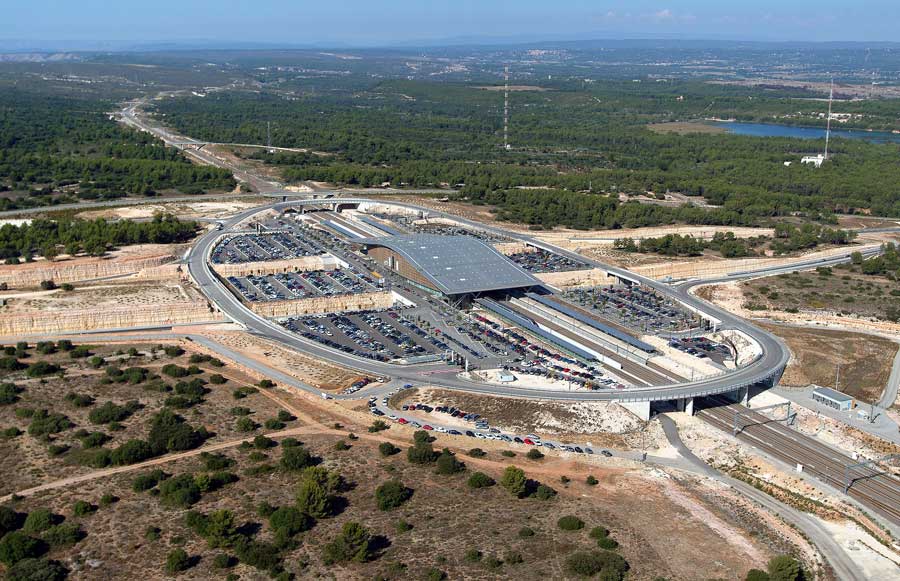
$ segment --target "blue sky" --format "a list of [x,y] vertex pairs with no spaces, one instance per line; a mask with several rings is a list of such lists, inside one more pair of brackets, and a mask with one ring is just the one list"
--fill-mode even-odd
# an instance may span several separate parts
[[0,38],[33,41],[171,41],[198,40],[266,42],[299,44],[386,45],[467,37],[564,38],[632,38],[663,35],[684,38],[829,41],[900,41],[900,0],[671,0],[667,2],[636,0],[260,0],[3,0]]

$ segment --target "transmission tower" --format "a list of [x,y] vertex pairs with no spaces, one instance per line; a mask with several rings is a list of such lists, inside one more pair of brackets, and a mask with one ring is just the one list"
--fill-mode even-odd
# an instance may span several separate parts
[[834,84],[832,77],[829,98],[828,112],[826,124],[826,136],[824,156],[824,160],[828,160],[828,150],[830,134],[830,129],[832,112],[833,90]]
[[508,126],[509,104],[509,68],[507,64],[505,68],[504,105],[504,124],[503,128],[504,136],[504,148],[508,150],[511,149],[508,139]]
[[271,122],[267,122],[267,149],[268,153],[273,153],[271,139]]

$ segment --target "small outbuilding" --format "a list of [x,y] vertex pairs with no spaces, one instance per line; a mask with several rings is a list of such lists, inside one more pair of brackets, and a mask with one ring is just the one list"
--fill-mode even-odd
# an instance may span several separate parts
[[848,411],[852,409],[854,405],[854,398],[848,395],[833,389],[825,387],[816,387],[812,393],[812,399],[817,402],[840,411]]

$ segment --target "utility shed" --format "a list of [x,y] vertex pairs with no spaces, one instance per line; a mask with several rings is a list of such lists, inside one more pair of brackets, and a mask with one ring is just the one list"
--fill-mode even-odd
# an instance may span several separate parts
[[830,388],[824,387],[816,387],[812,393],[812,399],[819,403],[841,411],[848,411],[853,408],[854,398],[848,395]]

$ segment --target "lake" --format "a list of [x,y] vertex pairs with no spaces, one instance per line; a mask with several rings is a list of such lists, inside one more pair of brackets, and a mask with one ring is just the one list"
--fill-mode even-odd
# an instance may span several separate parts
[[[824,139],[826,132],[824,128],[819,128],[788,126],[774,124],[731,122],[716,122],[715,125],[725,128],[729,133],[761,137],[784,137],[808,139]],[[832,128],[831,133],[831,138],[838,138],[861,139],[876,143],[900,143],[900,134],[872,131],[840,129]]]

